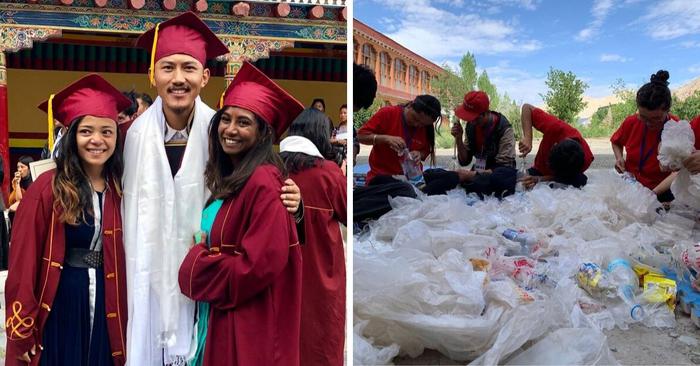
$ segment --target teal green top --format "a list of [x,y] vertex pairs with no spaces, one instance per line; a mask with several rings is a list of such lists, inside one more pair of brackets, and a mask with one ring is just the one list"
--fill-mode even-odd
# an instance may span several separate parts
[[[196,327],[195,341],[197,345],[195,356],[188,364],[192,366],[201,366],[203,363],[204,347],[205,347],[209,316],[209,304],[205,302],[197,302],[197,311],[195,329]],[[207,246],[211,247],[210,235],[216,217],[223,204],[223,200],[218,199],[213,202],[202,211],[201,230],[205,232],[207,236]]]

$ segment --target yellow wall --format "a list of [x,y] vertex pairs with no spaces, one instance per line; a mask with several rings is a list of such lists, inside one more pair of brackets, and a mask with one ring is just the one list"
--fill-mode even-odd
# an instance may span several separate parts
[[[58,91],[88,73],[81,72],[34,70],[8,69],[9,132],[47,132],[46,114],[35,107],[48,98],[50,94]],[[279,84],[293,95],[303,104],[308,107],[314,98],[320,97],[325,99],[328,115],[336,124],[338,119],[338,111],[341,105],[346,103],[346,83],[287,80],[276,80]],[[147,75],[110,73],[101,73],[101,75],[120,90],[135,90],[139,92],[147,92],[155,99],[156,93],[155,89],[149,86]],[[225,86],[225,81],[223,77],[214,77],[202,91],[201,96],[208,105],[215,107]],[[12,139],[9,147],[42,147],[45,141],[41,140],[35,140],[29,141]]]

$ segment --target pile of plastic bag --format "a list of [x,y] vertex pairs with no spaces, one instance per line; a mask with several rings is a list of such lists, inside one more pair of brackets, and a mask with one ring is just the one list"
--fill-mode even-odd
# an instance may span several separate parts
[[[650,191],[638,184],[625,182],[612,172],[594,171],[589,176],[589,184],[582,189],[552,189],[541,183],[531,191],[518,193],[503,200],[489,199],[477,202],[459,189],[442,196],[421,196],[417,199],[397,198],[392,202],[393,210],[374,222],[354,239],[354,360],[356,365],[387,364],[398,354],[416,357],[426,349],[435,349],[454,360],[470,361],[474,364],[539,364],[556,363],[615,364],[602,331],[616,326],[625,329],[633,322],[652,327],[674,327],[673,310],[660,300],[658,304],[643,303],[643,317],[631,318],[630,303],[613,296],[597,296],[584,290],[576,279],[582,263],[597,263],[603,268],[620,259],[655,270],[678,267],[673,254],[693,246],[694,211],[686,208],[665,212]],[[509,229],[522,233],[521,242],[507,239],[503,235]]]

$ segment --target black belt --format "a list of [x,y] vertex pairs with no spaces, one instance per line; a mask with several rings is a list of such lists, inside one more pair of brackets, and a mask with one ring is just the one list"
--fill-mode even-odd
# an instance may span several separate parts
[[100,251],[93,251],[88,249],[82,248],[71,248],[67,249],[65,257],[64,264],[71,267],[80,268],[97,268],[102,266],[103,262],[103,253]]

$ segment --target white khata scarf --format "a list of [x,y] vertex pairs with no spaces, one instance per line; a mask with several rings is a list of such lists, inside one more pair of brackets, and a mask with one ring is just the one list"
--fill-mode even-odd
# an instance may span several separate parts
[[315,146],[313,142],[306,138],[302,136],[290,136],[283,139],[280,143],[280,152],[300,152],[309,155],[318,157],[323,158],[317,147]]
[[204,170],[208,155],[208,125],[215,112],[198,98],[195,102],[194,117],[181,167],[173,179],[164,146],[165,118],[162,109],[162,101],[160,96],[134,123],[128,131],[124,149],[125,168],[123,181],[124,189],[123,205],[124,243],[126,254],[127,284],[128,290],[127,365],[144,366],[169,364],[181,360],[189,351],[193,332],[194,302],[181,294],[178,283],[178,269],[189,249],[193,235],[200,227],[202,209],[209,194],[204,182]]

